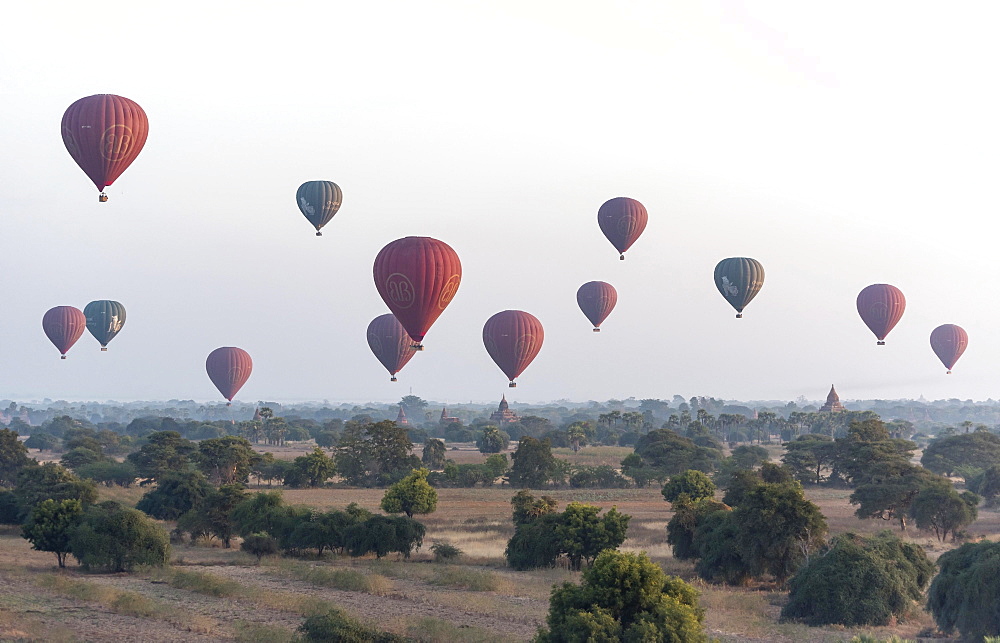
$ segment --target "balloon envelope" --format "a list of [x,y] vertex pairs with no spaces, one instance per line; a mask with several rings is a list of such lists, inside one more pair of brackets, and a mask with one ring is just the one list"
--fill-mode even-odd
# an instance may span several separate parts
[[533,360],[540,350],[544,339],[544,330],[539,320],[527,312],[516,310],[506,310],[493,315],[485,324],[483,330],[483,342],[491,357],[509,379],[511,388],[517,385],[513,381],[521,374]]
[[717,264],[714,275],[715,283],[719,291],[723,296],[737,312],[737,318],[741,318],[743,310],[761,289],[764,279],[764,270],[761,264],[754,259],[745,257],[734,257],[724,259]]
[[320,229],[330,221],[340,208],[342,201],[342,192],[339,186],[330,181],[308,181],[299,187],[296,194],[296,202],[301,212],[317,231],[317,236],[322,236]]
[[249,354],[242,349],[235,347],[220,347],[211,352],[206,361],[206,369],[210,378],[223,396],[230,402],[250,377],[252,370],[252,360]]
[[905,309],[905,297],[899,289],[889,284],[874,284],[862,289],[857,298],[857,309],[863,321],[876,336],[880,345],[885,344],[884,339],[901,318]]
[[393,314],[388,313],[372,319],[367,330],[367,341],[373,353],[391,375],[391,381],[397,381],[395,376],[416,353],[413,347],[414,342]]
[[71,156],[100,190],[111,184],[125,171],[138,155],[145,144],[148,132],[148,120],[142,108],[132,100],[111,94],[99,94],[76,100],[65,112],[62,119],[62,134],[64,143]]
[[106,346],[118,333],[122,328],[125,322],[126,314],[124,306],[120,302],[109,300],[98,300],[88,303],[84,310],[86,321],[86,327],[102,346],[102,350],[106,350]]
[[389,243],[379,253],[374,261],[373,274],[376,287],[386,304],[413,340],[421,342],[429,329],[455,296],[460,283],[462,274],[461,263],[456,252],[444,242],[428,237],[406,237]]
[[579,307],[592,324],[595,332],[600,331],[600,326],[613,310],[617,302],[617,293],[614,287],[603,281],[592,281],[584,284],[578,289],[577,300]]
[[68,351],[82,335],[87,325],[86,317],[83,312],[73,306],[58,306],[48,310],[43,317],[42,324],[43,330],[48,338],[58,349],[64,360]]
[[932,349],[945,366],[949,375],[954,365],[964,352],[968,344],[968,336],[965,330],[959,326],[952,324],[944,324],[934,329],[930,336],[930,342]]
[[625,197],[616,197],[605,202],[600,208],[598,214],[598,220],[600,228],[611,243],[621,253],[619,258],[624,259],[624,253],[640,236],[647,224],[648,215],[644,206],[637,200]]

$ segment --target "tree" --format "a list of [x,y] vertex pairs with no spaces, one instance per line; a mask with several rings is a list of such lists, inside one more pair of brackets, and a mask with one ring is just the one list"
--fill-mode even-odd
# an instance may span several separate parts
[[321,486],[335,474],[336,469],[334,460],[326,455],[320,447],[315,447],[312,452],[306,455],[297,457],[293,462],[293,466],[285,475],[284,482],[287,486],[296,487],[308,487],[313,488]]
[[823,472],[831,469],[837,460],[837,446],[829,436],[816,434],[799,435],[795,440],[785,445],[786,452],[781,461],[790,469],[798,480],[804,484],[820,484],[824,481]]
[[789,600],[781,614],[782,619],[799,619],[810,625],[842,624],[849,627],[862,626],[882,626],[904,619],[921,598],[936,569],[919,545],[904,542],[891,532],[884,531],[874,537],[864,537],[849,533],[834,537],[822,555],[814,557],[789,582]]
[[70,537],[80,521],[84,509],[78,500],[45,500],[34,507],[22,528],[22,537],[30,542],[35,550],[52,552],[56,554],[59,568],[64,568],[66,557],[70,551]]
[[259,565],[263,556],[271,556],[277,554],[279,549],[276,539],[272,536],[266,533],[256,533],[248,536],[240,543],[240,550],[256,557]]
[[433,512],[436,508],[438,499],[436,490],[427,483],[428,469],[422,468],[413,471],[408,475],[388,488],[381,501],[381,508],[388,513],[405,513],[408,518],[412,518],[414,513],[425,514]]
[[0,429],[0,486],[9,486],[14,484],[21,469],[32,463],[33,459],[29,458],[27,448],[19,441],[17,433],[8,429]]
[[965,641],[979,641],[988,636],[1000,635],[1000,579],[1000,543],[984,541],[979,543],[966,543],[957,549],[943,553],[938,560],[939,572],[931,584],[928,594],[927,608],[932,614],[939,629],[947,635],[957,629]]
[[373,552],[380,559],[389,553],[398,552],[408,559],[413,549],[421,547],[425,531],[424,525],[410,518],[401,516],[388,517],[375,515],[362,522],[345,529],[344,536],[345,547],[352,557],[362,556]]
[[412,395],[408,395],[401,398],[401,404],[407,408],[418,412],[428,406],[428,402],[427,402],[418,396]]
[[599,555],[592,566],[584,573],[582,584],[565,583],[552,591],[547,621],[548,629],[541,629],[535,641],[539,643],[567,643],[581,641],[669,641],[675,643],[701,643],[709,641],[703,629],[704,611],[698,604],[698,592],[679,578],[669,577],[644,555],[607,550]]
[[155,480],[165,473],[180,472],[190,468],[191,458],[199,448],[195,443],[181,437],[180,433],[173,431],[151,433],[147,439],[147,443],[140,447],[138,451],[132,453],[127,456],[128,461],[133,463],[140,477],[150,480]]
[[84,507],[96,502],[98,497],[96,485],[92,480],[81,480],[63,467],[51,462],[39,466],[35,465],[22,468],[17,477],[13,494],[18,506],[18,522],[23,521],[35,505],[47,499],[59,501],[69,499],[79,500]]
[[446,449],[444,441],[436,438],[428,438],[425,442],[422,453],[421,462],[433,471],[444,469],[446,457]]
[[968,489],[984,498],[987,507],[992,507],[996,505],[998,497],[1000,497],[1000,464],[991,466],[969,480],[967,482]]
[[680,499],[673,504],[674,515],[667,525],[667,543],[671,546],[674,558],[681,560],[697,558],[699,554],[695,541],[695,534],[698,527],[707,516],[718,511],[729,511],[730,507],[709,497],[696,500]]
[[591,563],[605,549],[616,549],[625,539],[630,516],[619,513],[614,506],[603,516],[599,516],[602,508],[577,502],[570,502],[561,515],[559,523],[556,527],[556,534],[562,542],[561,551],[570,560],[570,568],[575,571],[580,571],[583,562]]
[[337,471],[348,483],[363,486],[377,486],[390,484],[420,466],[419,459],[410,454],[413,446],[404,427],[400,427],[391,421],[383,421],[345,430],[340,441],[335,459]]
[[114,501],[106,501],[87,509],[78,528],[74,530],[70,543],[70,551],[85,569],[104,569],[112,573],[132,571],[137,565],[163,566],[167,564],[170,550],[169,539],[165,531],[140,511],[126,507]]
[[591,422],[585,421],[578,421],[570,424],[566,429],[567,437],[574,452],[578,452],[581,447],[586,445],[589,440],[593,438],[595,434],[595,430]]
[[476,440],[476,445],[480,452],[486,454],[493,454],[501,452],[507,448],[510,437],[495,426],[486,426],[480,437]]
[[549,496],[543,496],[540,498],[536,498],[526,489],[522,489],[515,494],[510,501],[513,508],[513,521],[515,526],[528,523],[543,515],[554,513],[558,502]]
[[539,488],[545,485],[555,473],[557,469],[556,459],[551,452],[551,443],[547,440],[543,441],[530,437],[522,437],[519,441],[517,449],[512,455],[513,463],[508,477],[511,485],[516,487]]
[[661,491],[666,501],[673,503],[684,495],[691,501],[697,501],[703,498],[710,498],[714,496],[715,486],[711,479],[701,471],[687,470],[670,478]]
[[47,433],[38,432],[34,432],[22,443],[28,449],[51,450],[57,449],[61,445],[61,440],[55,436]]
[[231,539],[235,532],[235,525],[231,516],[233,509],[246,498],[244,487],[240,484],[221,485],[218,489],[213,489],[198,503],[193,508],[178,519],[178,529],[192,534],[201,533],[219,538],[227,549],[231,547]]
[[910,512],[918,528],[933,530],[938,540],[943,542],[951,531],[953,541],[956,531],[974,522],[977,517],[977,506],[981,500],[979,496],[970,492],[959,494],[947,480],[941,480],[925,486],[915,495],[910,508]]
[[716,463],[722,459],[722,452],[715,448],[699,446],[691,439],[684,437],[669,429],[659,429],[650,432],[639,439],[635,447],[635,453],[640,456],[646,466],[659,470],[668,477],[689,469],[710,472],[715,468]]
[[253,466],[260,456],[254,451],[252,446],[246,438],[234,436],[226,436],[218,438],[202,440],[198,445],[198,450],[195,459],[199,468],[216,485],[240,483],[247,483]]
[[75,470],[82,466],[93,464],[104,460],[104,456],[100,453],[88,448],[82,447],[76,447],[62,455],[60,460],[60,464],[68,469]]
[[966,465],[984,469],[1000,463],[1000,436],[984,431],[975,432],[943,437],[932,441],[925,450],[921,458],[921,464],[933,472],[949,476],[960,466]]
[[875,479],[869,483],[858,486],[851,495],[850,502],[859,506],[855,513],[858,518],[882,519],[888,521],[897,520],[902,531],[906,528],[912,502],[922,488],[934,482],[938,477],[922,467],[910,465],[899,471],[888,471],[885,477]]
[[201,472],[194,471],[162,475],[156,487],[146,492],[136,504],[136,509],[154,518],[162,520],[176,520],[200,503],[214,490],[205,477]]
[[567,555],[572,569],[579,570],[584,561],[592,561],[603,549],[615,549],[624,541],[630,516],[619,513],[614,507],[601,517],[599,507],[574,502],[569,504],[563,513],[554,513],[555,502],[548,498],[536,500],[527,491],[521,491],[511,500],[514,507],[515,533],[509,541],[505,553],[508,565],[519,570],[553,566],[560,555]]
[[256,533],[267,533],[274,536],[279,533],[278,526],[284,515],[285,506],[280,491],[255,493],[247,497],[234,507],[230,514],[237,534],[243,538]]
[[137,477],[137,472],[133,464],[127,461],[123,462],[105,460],[76,468],[76,474],[83,479],[89,479],[109,487],[112,486],[129,487],[134,484]]

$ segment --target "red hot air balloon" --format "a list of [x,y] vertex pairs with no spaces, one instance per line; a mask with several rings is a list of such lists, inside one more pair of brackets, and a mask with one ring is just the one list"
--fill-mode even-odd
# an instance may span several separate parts
[[48,310],[44,315],[42,321],[43,330],[48,338],[57,348],[61,354],[61,359],[66,359],[66,353],[82,335],[87,325],[86,315],[80,310],[71,306],[58,306]]
[[390,381],[397,381],[396,375],[416,353],[413,347],[414,342],[393,314],[388,313],[372,319],[367,330],[367,341],[373,353],[391,375]]
[[612,312],[617,302],[617,293],[614,287],[603,281],[592,281],[584,284],[578,289],[577,296],[578,304],[582,311],[594,326],[593,331],[600,332],[600,325]]
[[485,324],[483,330],[483,342],[490,356],[510,380],[509,387],[516,387],[514,380],[527,368],[541,349],[544,338],[544,330],[539,320],[529,313],[516,310],[506,310],[493,315]]
[[863,321],[876,336],[878,340],[877,345],[885,345],[884,339],[902,317],[905,309],[905,297],[899,289],[891,285],[885,284],[874,284],[862,289],[857,298],[857,309]]
[[624,253],[640,236],[647,224],[648,215],[644,206],[637,200],[625,197],[616,197],[605,202],[600,208],[598,214],[598,220],[601,230],[612,244],[620,253],[620,259],[624,261]]
[[964,352],[968,344],[968,336],[965,330],[959,326],[952,324],[944,324],[934,329],[930,336],[930,343],[934,352],[946,367],[947,374],[951,374],[954,365]]
[[249,354],[242,349],[235,347],[220,347],[211,352],[206,361],[206,369],[210,378],[220,392],[227,400],[227,406],[231,406],[231,401],[250,377],[252,370],[252,360]]
[[428,237],[406,237],[392,242],[385,246],[376,257],[373,270],[374,279],[377,290],[389,308],[415,342],[414,349],[423,351],[422,341],[431,326],[452,300],[460,284],[462,272],[460,260],[454,250],[444,242]]
[[62,119],[62,135],[64,143],[71,156],[100,190],[99,201],[107,201],[107,196],[103,191],[106,186],[110,185],[125,171],[138,155],[145,144],[148,132],[148,119],[142,108],[132,100],[112,94],[98,94],[77,100],[65,112]]

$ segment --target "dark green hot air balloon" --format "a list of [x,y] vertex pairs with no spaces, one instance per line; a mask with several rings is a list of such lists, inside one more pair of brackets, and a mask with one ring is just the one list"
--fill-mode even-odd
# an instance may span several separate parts
[[316,236],[322,236],[320,229],[330,221],[340,208],[342,200],[342,192],[339,186],[330,181],[308,181],[299,187],[296,194],[296,202],[301,212],[316,229]]
[[721,260],[715,268],[715,282],[718,289],[725,298],[737,311],[736,318],[741,318],[743,309],[757,294],[763,285],[764,277],[764,271],[762,265],[754,259],[745,257],[734,257]]
[[119,332],[125,323],[126,315],[124,306],[120,302],[109,300],[98,300],[88,303],[84,310],[87,329],[101,343],[101,351],[107,351],[107,345]]

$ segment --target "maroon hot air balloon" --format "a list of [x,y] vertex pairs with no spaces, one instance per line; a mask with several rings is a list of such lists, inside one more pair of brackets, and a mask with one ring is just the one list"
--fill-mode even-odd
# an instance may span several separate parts
[[592,281],[584,284],[578,289],[577,296],[578,305],[594,327],[593,332],[600,332],[600,325],[612,312],[617,302],[617,293],[615,288],[606,282],[598,281]]
[[966,350],[968,343],[968,336],[965,330],[959,326],[952,324],[944,324],[934,329],[930,336],[930,343],[934,352],[946,367],[947,374],[951,374],[954,365]]
[[876,336],[878,345],[885,345],[884,339],[902,317],[905,309],[905,297],[899,289],[891,285],[885,284],[874,284],[862,289],[857,298],[857,309],[863,321]]
[[516,387],[514,380],[522,373],[533,360],[540,350],[544,339],[544,330],[539,320],[529,313],[517,310],[506,310],[493,315],[485,324],[483,330],[483,339],[485,347],[492,358],[509,379],[509,387]]
[[456,252],[446,243],[427,237],[406,237],[392,242],[385,246],[376,257],[373,270],[375,285],[386,304],[414,341],[416,350],[423,350],[422,341],[430,327],[452,300],[460,284],[462,272],[460,260]]
[[220,347],[211,352],[206,361],[206,369],[210,378],[220,392],[227,400],[227,406],[231,405],[232,400],[250,377],[252,370],[252,360],[249,354],[242,349],[235,347]]
[[646,209],[639,201],[625,197],[616,197],[605,202],[600,208],[598,214],[598,221],[602,231],[615,248],[620,252],[620,259],[624,261],[624,253],[640,236],[647,224],[648,216]]
[[65,112],[62,119],[62,135],[64,143],[71,156],[101,192],[99,201],[106,201],[107,197],[103,190],[121,175],[135,159],[143,148],[148,132],[148,122],[146,114],[138,104],[127,98],[111,94],[98,94],[77,100]]
[[43,316],[42,325],[44,331],[49,340],[54,344],[61,354],[61,359],[66,359],[66,354],[69,350],[81,336],[86,328],[87,323],[86,316],[81,310],[71,306],[58,306],[48,310]]
[[367,341],[373,353],[391,375],[391,381],[397,381],[396,375],[416,353],[413,347],[414,342],[393,314],[388,313],[372,319],[367,330]]

